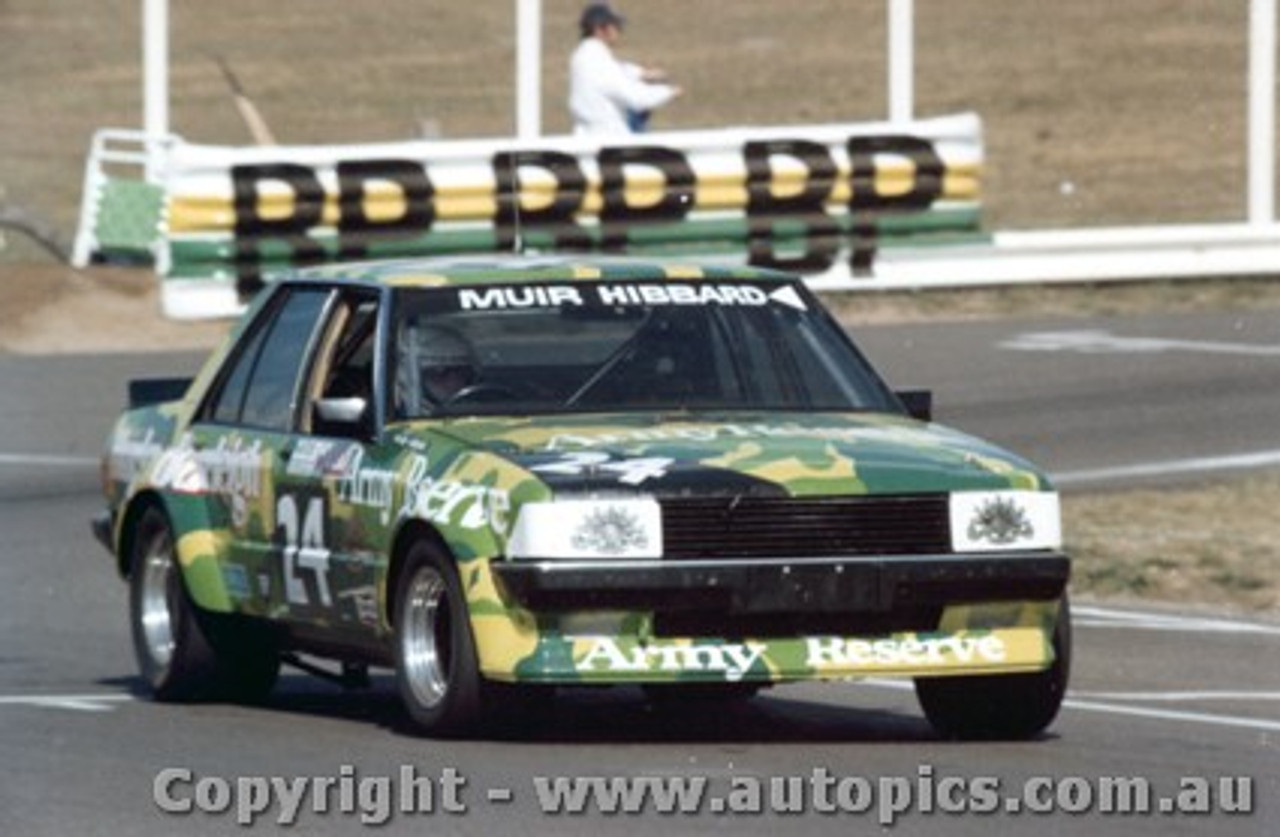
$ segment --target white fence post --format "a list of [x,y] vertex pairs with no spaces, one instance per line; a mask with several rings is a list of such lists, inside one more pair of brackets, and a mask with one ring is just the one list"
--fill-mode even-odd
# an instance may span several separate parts
[[1275,86],[1277,35],[1277,0],[1252,0],[1250,14],[1249,56],[1248,165],[1248,221],[1254,225],[1267,225],[1275,221]]
[[149,182],[158,182],[162,168],[163,140],[169,136],[169,94],[168,73],[169,31],[168,0],[144,0],[143,36],[144,90],[144,132],[148,139],[146,177]]
[[914,54],[914,0],[888,0],[888,76],[889,120],[895,122],[908,122],[914,118],[914,81],[913,76]]
[[517,24],[517,50],[516,73],[517,108],[517,136],[522,139],[533,139],[541,136],[541,61],[542,7],[541,0],[516,0]]

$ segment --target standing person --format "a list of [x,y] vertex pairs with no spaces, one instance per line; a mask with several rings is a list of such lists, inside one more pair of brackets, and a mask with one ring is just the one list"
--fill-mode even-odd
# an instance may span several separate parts
[[625,19],[605,3],[594,3],[585,8],[580,19],[581,40],[571,57],[569,106],[576,134],[591,135],[626,134],[645,130],[649,111],[667,103],[682,93],[682,88],[666,83],[663,72],[616,59],[612,49],[620,40]]

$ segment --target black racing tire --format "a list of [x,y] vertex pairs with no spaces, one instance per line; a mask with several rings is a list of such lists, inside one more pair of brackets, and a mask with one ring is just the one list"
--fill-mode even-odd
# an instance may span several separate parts
[[133,534],[130,561],[130,619],[135,655],[141,675],[155,699],[164,702],[187,702],[219,699],[256,700],[266,695],[274,685],[279,669],[279,654],[258,632],[250,640],[247,628],[237,625],[230,616],[202,614],[191,600],[178,567],[172,526],[163,511],[153,506],[142,513]]
[[397,687],[414,732],[439,739],[463,736],[479,729],[485,709],[485,684],[480,674],[468,608],[453,560],[427,542],[421,540],[410,547],[397,580],[395,595],[395,632],[394,647]]
[[271,693],[278,679],[282,663],[278,640],[270,630],[243,617],[196,611],[201,628],[217,656],[218,672],[215,692],[217,696],[240,703],[260,703]]
[[1066,693],[1071,663],[1071,633],[1069,601],[1065,593],[1061,600],[1053,641],[1055,661],[1046,671],[1027,674],[918,678],[915,682],[918,701],[932,726],[943,737],[962,740],[1025,740],[1035,737],[1050,725],[1056,717]]

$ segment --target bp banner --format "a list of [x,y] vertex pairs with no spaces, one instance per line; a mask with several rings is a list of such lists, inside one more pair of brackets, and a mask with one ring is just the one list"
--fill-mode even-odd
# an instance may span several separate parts
[[869,269],[879,248],[980,238],[981,123],[976,115],[964,114],[914,122],[748,128],[635,135],[612,141],[576,137],[412,142],[349,146],[218,147],[175,141],[169,150],[158,267],[164,279],[166,309],[172,316],[225,316],[237,308],[277,271],[336,261],[439,254],[580,251],[735,261],[819,275],[838,268],[855,277]]

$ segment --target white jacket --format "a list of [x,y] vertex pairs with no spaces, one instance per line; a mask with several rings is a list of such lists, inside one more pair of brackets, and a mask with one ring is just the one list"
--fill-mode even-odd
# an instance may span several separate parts
[[576,134],[593,135],[630,134],[626,116],[628,110],[641,111],[653,109],[669,102],[675,95],[674,87],[666,84],[647,83],[641,79],[641,67],[617,60],[607,44],[594,37],[585,37],[581,41],[571,56],[569,106]]

